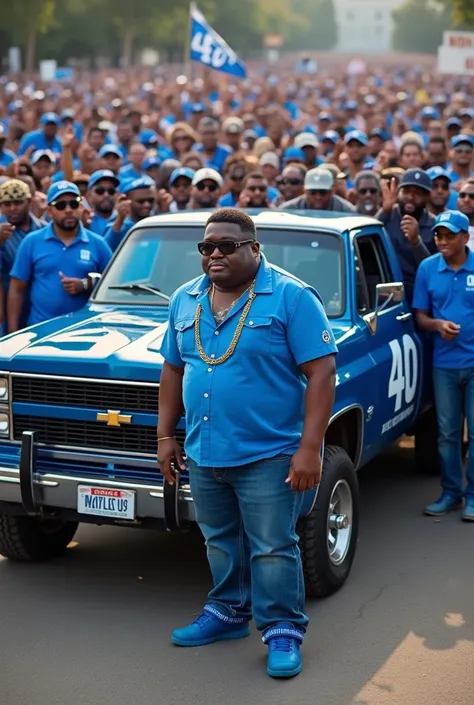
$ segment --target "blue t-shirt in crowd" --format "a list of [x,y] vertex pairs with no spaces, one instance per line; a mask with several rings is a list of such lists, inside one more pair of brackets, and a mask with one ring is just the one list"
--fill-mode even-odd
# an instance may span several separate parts
[[84,306],[90,296],[88,290],[74,295],[65,292],[59,271],[66,276],[83,279],[91,272],[103,272],[112,255],[110,248],[101,237],[87,230],[80,223],[77,237],[67,246],[56,236],[53,223],[29,235],[20,244],[11,273],[11,277],[30,284],[31,308],[27,325],[31,325],[78,310]]
[[2,149],[4,150],[0,150],[0,166],[3,167],[7,167],[16,160],[16,156],[11,150],[7,149]]
[[47,140],[42,129],[26,133],[21,140],[18,152],[19,156],[24,155],[27,150],[33,146],[35,151],[40,150],[49,150],[58,155],[62,153],[62,144],[60,140],[57,136],[51,140]]
[[134,226],[136,222],[128,215],[124,220],[122,225],[119,231],[114,231],[112,228],[114,220],[110,221],[108,226],[104,232],[104,238],[107,243],[113,252],[118,248],[120,244],[127,234],[130,229]]
[[434,342],[433,363],[435,367],[450,369],[474,368],[474,252],[466,248],[467,258],[464,264],[457,270],[452,269],[440,253],[434,255],[421,262],[416,275],[413,302],[413,308],[430,312],[433,318],[451,322],[460,325],[460,331],[453,340],[445,341],[438,332],[433,334]]
[[[204,166],[210,168],[217,170],[217,171],[222,173],[225,162],[229,156],[233,153],[232,149],[226,145],[218,144],[216,148],[215,152],[211,159],[204,158]],[[196,144],[193,149],[200,154],[204,155],[204,152],[202,144]]]
[[130,164],[125,165],[120,168],[118,176],[122,184],[128,181],[138,179],[143,176],[143,172],[136,169]]
[[114,211],[110,217],[106,218],[96,212],[94,212],[92,219],[88,226],[88,230],[103,237],[111,222],[114,222],[116,218],[116,212]]
[[197,304],[203,307],[200,323],[200,334],[203,347],[208,356],[217,358],[228,349],[249,295],[243,295],[221,324],[217,324],[211,311],[208,293],[210,279],[204,275],[180,287],[173,295],[170,303],[169,322],[160,351],[167,363],[184,369],[183,392],[187,431],[186,454],[199,465],[209,467],[235,467],[283,454],[293,454],[299,446],[303,427],[306,380],[299,367],[304,363],[337,352],[335,341],[320,298],[315,290],[281,269],[272,265],[262,256],[255,283],[256,296],[246,320],[234,354],[222,365],[210,365],[202,360],[195,344],[195,317]]

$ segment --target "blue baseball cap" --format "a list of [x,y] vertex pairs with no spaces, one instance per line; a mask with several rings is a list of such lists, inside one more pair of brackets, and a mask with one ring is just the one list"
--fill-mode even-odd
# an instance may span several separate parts
[[424,119],[425,118],[429,118],[434,120],[438,120],[440,119],[440,115],[438,110],[431,106],[425,106],[420,112],[420,118]]
[[94,172],[91,174],[88,184],[88,189],[90,189],[102,180],[107,179],[112,180],[117,187],[120,183],[120,179],[118,179],[116,175],[110,170],[106,169],[102,169]]
[[61,114],[61,120],[63,121],[69,119],[73,120],[75,116],[75,113],[73,109],[64,109]]
[[474,139],[471,135],[463,134],[462,133],[455,136],[451,139],[451,147],[454,148],[458,145],[463,143],[467,143],[468,144],[472,147],[474,148]]
[[52,112],[48,112],[43,115],[42,114],[41,121],[40,121],[42,126],[44,126],[48,124],[52,124],[59,125],[60,121],[60,119],[56,113]]
[[283,160],[286,164],[289,161],[298,161],[305,162],[305,154],[303,150],[297,147],[290,147],[285,150],[283,156]]
[[432,231],[436,231],[437,228],[442,226],[454,233],[469,232],[469,226],[470,226],[468,217],[459,211],[455,210],[450,210],[443,212],[437,216],[435,223],[432,228]]
[[407,186],[415,186],[420,188],[426,191],[431,192],[432,188],[432,181],[430,177],[427,172],[419,168],[413,168],[407,170],[403,175],[400,182],[400,187]]
[[69,193],[74,195],[78,197],[82,197],[81,196],[79,189],[74,183],[67,181],[63,180],[52,184],[48,190],[47,195],[47,204],[50,205],[55,201],[61,196]]
[[34,151],[30,159],[31,164],[34,165],[42,158],[47,158],[51,163],[56,164],[56,158],[54,154],[51,150],[45,149],[41,149],[43,150],[38,150]]
[[7,130],[3,123],[0,123],[0,139],[6,139],[7,134]]
[[368,139],[367,134],[359,130],[352,130],[345,135],[344,141],[346,145],[352,141],[356,141],[364,146],[368,146]]
[[452,182],[452,178],[447,170],[442,167],[438,166],[434,166],[426,170],[426,172],[429,176],[433,182],[439,178],[444,178],[451,182]]
[[466,116],[472,118],[470,119],[474,119],[474,108],[472,107],[469,107],[461,109],[460,113],[459,113],[461,118],[462,117]]
[[104,157],[109,154],[112,154],[122,159],[123,156],[121,152],[117,146],[113,144],[108,144],[110,145],[105,145],[101,147],[98,153],[99,157]]
[[333,116],[328,112],[323,111],[323,112],[320,113],[318,117],[318,121],[325,121],[332,122],[333,120]]
[[386,142],[389,138],[389,135],[387,131],[383,128],[377,127],[371,130],[369,134],[369,138],[374,137],[379,137],[382,141]]
[[155,182],[150,176],[144,176],[139,178],[127,181],[121,184],[120,190],[122,194],[127,194],[134,190],[135,190],[153,187],[155,186]]
[[183,177],[188,179],[192,182],[195,172],[193,169],[186,167],[181,167],[174,170],[171,174],[169,181],[169,186],[173,185],[178,178]]
[[461,128],[462,126],[462,121],[457,117],[450,117],[446,122],[446,128],[455,127]]
[[198,103],[193,103],[191,106],[191,111],[192,113],[196,113],[205,112],[205,105],[202,103],[200,102],[196,102]]
[[346,111],[354,110],[358,110],[358,104],[356,100],[348,100],[345,105],[344,108]]
[[9,104],[8,109],[9,114],[11,114],[17,110],[21,110],[24,106],[24,102],[23,101],[18,99],[13,101]]
[[140,136],[140,143],[145,146],[150,145],[156,145],[159,140],[158,135],[155,130],[150,128],[146,128],[141,131]]
[[338,132],[334,130],[326,130],[322,135],[320,139],[322,141],[331,141],[334,145],[338,143],[340,139],[340,136]]
[[142,164],[142,170],[145,171],[153,167],[157,167],[161,166],[162,161],[159,156],[155,155],[154,156],[150,156],[145,158]]

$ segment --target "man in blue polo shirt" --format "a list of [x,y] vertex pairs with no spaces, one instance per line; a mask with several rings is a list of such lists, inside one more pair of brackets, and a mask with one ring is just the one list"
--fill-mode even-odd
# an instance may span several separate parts
[[31,303],[28,326],[81,309],[88,300],[93,285],[88,275],[91,272],[103,272],[109,261],[112,253],[102,238],[85,229],[81,223],[82,201],[79,189],[75,184],[65,181],[61,181],[52,185],[47,193],[48,213],[52,222],[47,226],[27,236],[20,245],[10,274],[11,280],[7,308],[9,333],[19,329],[21,312],[27,288],[30,287]]
[[[436,408],[439,428],[438,447],[442,463],[442,495],[438,500],[425,508],[425,515],[438,516],[461,507],[464,495],[465,501],[463,516],[464,521],[474,521],[474,253],[466,247],[469,237],[469,219],[458,211],[446,211],[438,216],[433,228],[435,239],[440,252],[421,263],[416,276],[413,305],[416,310],[416,320],[421,329],[433,334],[434,341],[433,364],[433,374]],[[469,446],[466,488],[463,492],[462,443],[464,413],[466,415],[469,437]]]
[[450,174],[443,167],[437,166],[433,166],[425,171],[432,180],[432,189],[429,200],[428,209],[432,214],[436,216],[445,211],[451,209],[456,209],[458,194],[450,188],[452,182]]
[[62,150],[62,144],[60,140],[57,136],[57,132],[60,121],[59,117],[54,113],[49,112],[43,115],[40,122],[42,129],[26,133],[21,140],[18,152],[20,156],[25,154],[32,146],[36,150],[50,150],[57,156],[61,154]]
[[474,176],[474,136],[467,134],[460,134],[452,138],[451,143],[451,163],[448,167],[448,171],[450,175],[452,183],[465,180],[471,176]]
[[334,399],[336,346],[317,291],[272,266],[260,252],[254,221],[243,211],[231,208],[219,210],[208,219],[203,242],[198,243],[205,274],[179,288],[171,300],[168,328],[160,351],[165,360],[160,381],[160,409],[158,429],[158,460],[166,481],[175,484],[171,463],[184,468],[180,447],[174,437],[184,402],[187,429],[186,450],[197,520],[205,537],[214,584],[202,613],[191,625],[173,631],[172,642],[180,646],[196,646],[248,636],[251,616],[269,649],[267,671],[273,677],[293,677],[301,671],[300,647],[308,622],[304,605],[304,585],[296,528],[305,490],[312,490],[320,484],[321,450]]
[[96,234],[103,236],[109,225],[110,221],[116,214],[114,210],[117,196],[117,191],[120,181],[112,171],[103,169],[97,171],[92,174],[88,182],[86,198],[89,205],[93,211],[92,219],[87,228]]

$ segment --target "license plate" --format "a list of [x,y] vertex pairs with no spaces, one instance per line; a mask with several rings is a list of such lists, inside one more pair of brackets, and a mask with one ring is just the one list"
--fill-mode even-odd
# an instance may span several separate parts
[[128,490],[114,489],[95,487],[80,485],[78,488],[78,503],[77,507],[78,513],[83,514],[128,520],[135,520],[135,492]]

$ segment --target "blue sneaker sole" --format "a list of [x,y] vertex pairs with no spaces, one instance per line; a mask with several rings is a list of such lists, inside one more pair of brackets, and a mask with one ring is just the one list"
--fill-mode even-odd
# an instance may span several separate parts
[[234,640],[248,637],[250,634],[250,628],[247,626],[241,629],[233,631],[225,632],[210,638],[191,641],[178,638],[173,635],[171,640],[173,644],[183,647],[194,647],[207,645],[216,642],[226,640]]
[[462,517],[462,521],[470,523],[474,523],[474,516],[463,515]]
[[283,670],[273,670],[267,666],[267,674],[274,678],[289,678],[293,677],[297,675],[301,672],[302,668],[302,663],[293,669]]
[[434,516],[436,517],[443,516],[452,511],[456,511],[462,509],[463,507],[462,503],[455,505],[446,510],[441,512],[431,511],[426,508],[425,508],[423,513],[427,516]]

